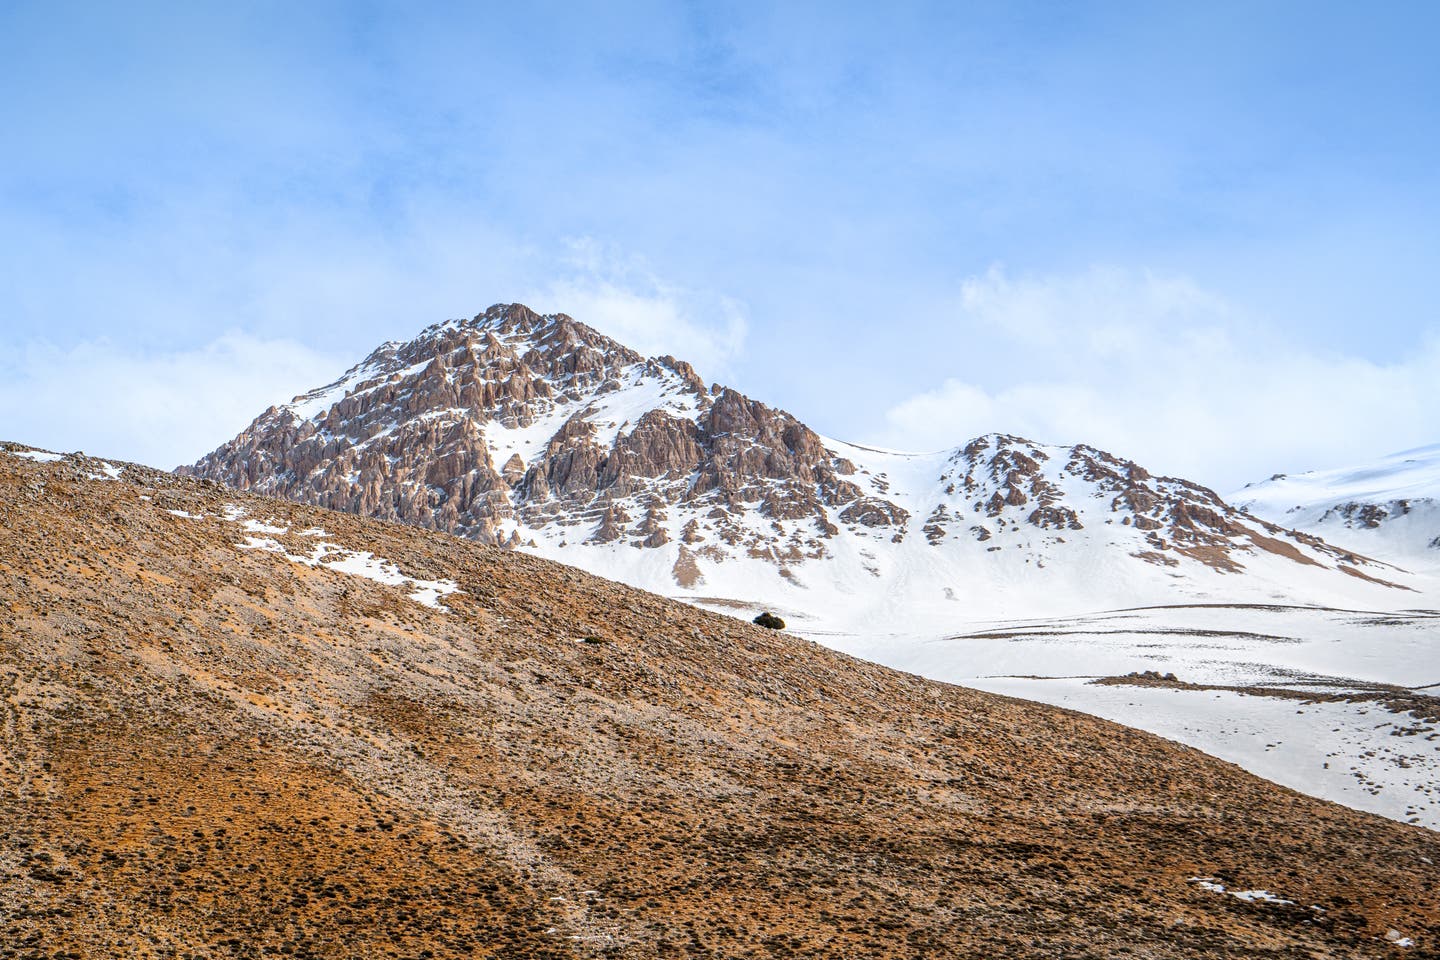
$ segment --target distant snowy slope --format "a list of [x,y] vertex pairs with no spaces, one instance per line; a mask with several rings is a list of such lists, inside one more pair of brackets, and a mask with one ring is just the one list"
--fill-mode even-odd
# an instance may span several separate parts
[[1279,525],[1315,534],[1329,541],[1413,569],[1440,569],[1440,444],[1401,452],[1364,465],[1292,475],[1280,475],[1247,486],[1229,499],[1237,507]]

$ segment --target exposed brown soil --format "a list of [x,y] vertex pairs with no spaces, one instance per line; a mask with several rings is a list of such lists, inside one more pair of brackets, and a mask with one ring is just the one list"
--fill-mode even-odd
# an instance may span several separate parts
[[[133,467],[121,481],[87,479],[85,463],[41,464],[0,457],[0,957],[1328,957],[1431,956],[1440,937],[1440,835],[1301,796],[1162,739],[1063,710],[946,686],[854,660],[787,635],[671,602],[538,559],[439,534],[246,495]],[[412,578],[453,578],[462,589],[431,610],[396,587],[234,546],[247,534],[219,515],[227,503],[291,532],[272,536],[297,555],[309,549],[299,530],[323,526],[329,541],[386,557]],[[1199,887],[1191,878],[1212,876],[1231,890],[1265,890],[1294,904],[1248,902]],[[1415,941],[1407,950],[1386,943],[1390,930]]]
[[1341,564],[1337,568],[1342,572],[1353,577],[1370,582],[1389,587],[1403,589],[1411,589],[1367,574],[1351,566]]

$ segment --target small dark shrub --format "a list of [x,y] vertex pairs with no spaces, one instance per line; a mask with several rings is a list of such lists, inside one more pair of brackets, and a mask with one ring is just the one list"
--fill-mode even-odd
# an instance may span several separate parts
[[767,611],[762,613],[753,619],[753,623],[765,628],[776,630],[783,630],[785,627],[785,621],[779,617],[772,614]]

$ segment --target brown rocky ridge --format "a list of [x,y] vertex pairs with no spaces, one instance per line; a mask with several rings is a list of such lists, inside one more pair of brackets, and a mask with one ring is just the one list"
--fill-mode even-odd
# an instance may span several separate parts
[[794,637],[675,603],[544,560],[452,537],[76,456],[37,463],[12,446],[0,466],[0,957],[1347,957],[1434,956],[1440,937],[1440,835],[1304,797],[1170,742],[1075,713],[935,683],[849,658]]

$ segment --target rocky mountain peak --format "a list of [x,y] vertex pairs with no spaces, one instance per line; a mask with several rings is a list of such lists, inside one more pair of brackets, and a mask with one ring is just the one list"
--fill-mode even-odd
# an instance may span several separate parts
[[809,520],[809,540],[830,533],[826,510],[866,499],[845,477],[855,467],[830,453],[816,434],[787,414],[719,385],[709,388],[689,364],[668,356],[647,358],[564,314],[541,315],[520,304],[500,304],[470,319],[433,324],[409,342],[385,344],[335,382],[264,413],[240,436],[184,472],[324,506],[442,529],[492,543],[515,544],[536,528],[599,525],[575,534],[582,541],[660,546],[672,539],[656,518],[677,503],[706,514],[689,541],[760,546],[741,521],[751,505],[773,521]]

